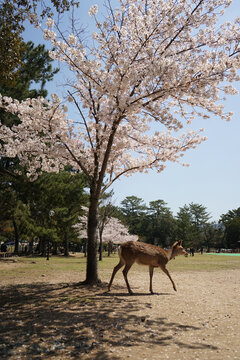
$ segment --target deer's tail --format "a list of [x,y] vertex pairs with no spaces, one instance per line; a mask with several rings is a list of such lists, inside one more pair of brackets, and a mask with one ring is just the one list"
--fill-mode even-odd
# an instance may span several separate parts
[[121,263],[125,263],[125,262],[122,251],[122,245],[120,245],[118,252],[118,253]]

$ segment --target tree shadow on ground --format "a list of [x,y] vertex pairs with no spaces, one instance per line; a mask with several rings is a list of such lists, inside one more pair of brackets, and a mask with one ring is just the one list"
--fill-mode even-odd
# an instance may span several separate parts
[[[137,301],[135,297],[122,292],[111,295],[100,288],[94,288],[62,284],[35,284],[29,285],[18,285],[4,287],[0,292],[0,316],[1,320],[0,331],[0,359],[49,359],[57,357],[63,359],[83,359],[114,360],[121,359],[113,352],[117,349],[145,344],[149,346],[154,345],[166,346],[173,342],[182,347],[190,348],[195,345],[181,343],[177,344],[176,338],[168,333],[171,328],[182,332],[200,330],[197,327],[170,322],[164,317],[150,319],[146,316],[141,316],[141,309],[152,306],[149,302],[144,304]],[[202,349],[205,344],[198,344]],[[165,297],[170,294],[160,294]]]
[[131,294],[125,291],[126,292],[111,293],[106,291],[101,294],[98,295],[107,296],[117,296],[126,297],[143,296],[155,296],[153,295],[162,296],[171,296],[174,294],[170,293],[157,293],[155,292],[151,294],[152,293],[140,292],[135,292]]

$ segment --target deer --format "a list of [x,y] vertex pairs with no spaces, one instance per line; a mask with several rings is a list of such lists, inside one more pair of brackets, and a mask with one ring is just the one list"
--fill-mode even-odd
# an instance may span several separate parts
[[130,287],[127,276],[128,272],[132,266],[135,262],[139,264],[149,266],[150,284],[149,290],[152,295],[153,293],[152,284],[153,272],[155,267],[160,267],[164,273],[168,276],[172,284],[175,291],[177,291],[175,284],[168,271],[166,268],[166,264],[172,259],[179,255],[187,256],[188,254],[184,249],[182,245],[182,239],[174,243],[171,248],[167,250],[163,249],[158,246],[136,241],[128,241],[120,245],[119,255],[120,259],[118,264],[114,267],[110,281],[108,285],[108,290],[109,292],[114,278],[118,270],[124,266],[123,273],[124,278],[127,286],[128,292],[132,296],[133,292]]

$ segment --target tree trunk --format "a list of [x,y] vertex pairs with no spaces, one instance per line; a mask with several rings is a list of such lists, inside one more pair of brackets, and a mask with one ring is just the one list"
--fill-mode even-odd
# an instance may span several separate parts
[[50,256],[50,241],[48,238],[47,243],[47,260],[49,260]]
[[17,225],[15,219],[13,218],[14,233],[15,235],[15,241],[14,254],[18,254],[19,252],[19,234]]
[[67,233],[65,231],[64,236],[64,256],[69,256],[69,246]]
[[103,249],[102,235],[102,231],[99,232],[99,239],[100,237],[99,241],[100,239],[99,250],[99,261],[102,261]]
[[29,243],[29,255],[32,255],[33,253],[33,246],[34,240],[33,237]]
[[87,262],[86,279],[83,284],[87,284],[91,285],[99,283],[100,281],[98,277],[97,256],[97,213],[98,199],[97,199],[92,196],[90,198],[90,202],[88,220],[88,239],[87,258]]
[[40,255],[45,257],[46,255],[46,248],[47,242],[45,237],[42,237],[40,240],[39,247]]
[[111,254],[112,250],[112,243],[110,240],[108,243],[108,258]]
[[58,249],[58,244],[55,242],[54,241],[53,246],[52,255],[57,255],[58,254],[57,247]]
[[84,253],[84,257],[87,257],[87,240],[84,240],[83,251]]

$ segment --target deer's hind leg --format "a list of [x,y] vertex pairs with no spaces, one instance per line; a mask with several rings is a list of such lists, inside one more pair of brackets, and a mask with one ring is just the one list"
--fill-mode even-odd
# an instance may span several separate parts
[[124,262],[120,257],[119,263],[114,267],[110,281],[108,285],[108,290],[109,292],[114,278],[118,270],[123,267],[125,263]]

